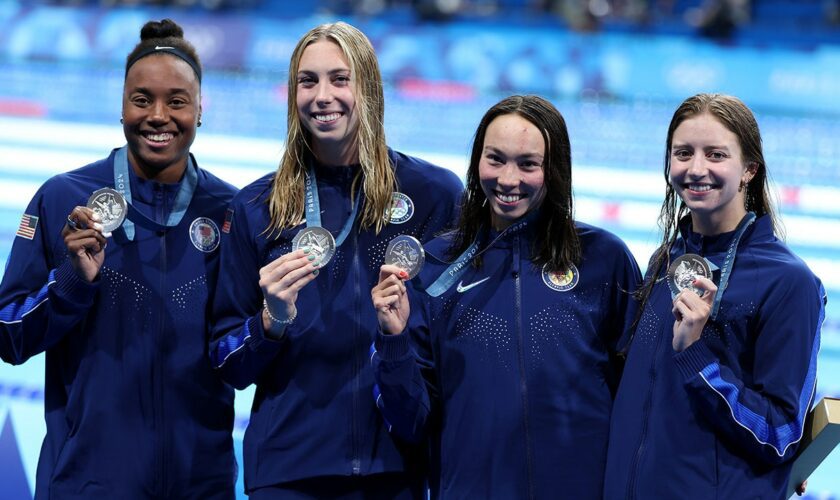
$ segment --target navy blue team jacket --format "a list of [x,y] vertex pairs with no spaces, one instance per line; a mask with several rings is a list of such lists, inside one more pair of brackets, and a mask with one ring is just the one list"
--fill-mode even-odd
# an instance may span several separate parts
[[[220,223],[235,189],[199,168],[195,194],[180,224],[160,234],[136,225],[135,241],[127,241],[122,227],[108,239],[104,264],[96,281],[88,284],[73,272],[61,234],[68,214],[100,187],[114,187],[113,153],[106,159],[50,179],[40,188],[25,211],[35,231],[16,236],[0,290],[0,354],[5,361],[16,365],[39,353],[46,352],[45,411],[47,430],[37,469],[36,498],[233,498],[236,469],[232,448],[233,390],[224,384],[207,361],[208,329],[206,324],[208,299],[216,280]],[[161,184],[137,178],[129,173],[134,206],[152,219],[165,222],[179,186]]]
[[[758,218],[747,230],[739,244],[731,276],[716,319],[708,321],[699,340],[678,354],[672,348],[673,330],[672,297],[665,280],[655,286],[635,332],[614,407],[605,490],[607,499],[679,498],[684,499],[784,499],[792,461],[803,431],[803,422],[814,395],[821,325],[824,318],[825,292],[818,278],[774,235],[770,219],[766,216]],[[681,226],[681,236],[672,249],[672,259],[686,252],[700,254],[720,267],[735,232],[709,237],[693,233],[686,219]]]
[[[608,231],[577,222],[583,253],[582,261],[566,273],[550,273],[530,261],[536,226],[503,236],[484,254],[481,267],[471,266],[449,290],[435,298],[422,291],[444,271],[446,265],[429,263],[419,277],[420,285],[410,290],[412,308],[408,331],[399,335],[377,335],[372,361],[380,396],[377,401],[393,432],[408,440],[429,440],[432,451],[432,497],[450,499],[492,498],[558,498],[601,499],[612,399],[617,383],[618,368],[611,354],[636,315],[631,294],[641,278],[637,264],[624,243]],[[444,256],[450,241],[440,237],[426,246],[428,255]]]
[[[463,184],[451,172],[397,152],[388,151],[398,182],[399,192],[394,194],[395,206],[390,222],[378,235],[372,230],[358,230],[358,223],[316,279],[301,290],[296,303],[298,314],[280,342],[265,338],[261,317],[263,296],[259,286],[259,268],[291,251],[291,240],[304,224],[282,232],[277,238],[266,235],[270,215],[266,204],[274,173],[265,176],[246,187],[233,199],[231,233],[223,235],[220,279],[213,305],[215,342],[211,355],[222,377],[237,388],[257,384],[250,421],[244,437],[244,470],[247,491],[300,479],[331,475],[355,476],[408,470],[422,476],[423,470],[414,465],[414,453],[390,437],[372,400],[373,375],[367,360],[377,321],[370,297],[390,239],[400,234],[411,234],[423,242],[452,223]],[[315,166],[323,227],[336,234],[351,214],[350,187],[356,168]]]

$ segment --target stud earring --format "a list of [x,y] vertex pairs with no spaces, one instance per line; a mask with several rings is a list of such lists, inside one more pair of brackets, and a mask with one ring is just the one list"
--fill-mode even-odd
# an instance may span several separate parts
[[197,127],[201,127],[202,123],[201,119],[199,116],[197,123]]

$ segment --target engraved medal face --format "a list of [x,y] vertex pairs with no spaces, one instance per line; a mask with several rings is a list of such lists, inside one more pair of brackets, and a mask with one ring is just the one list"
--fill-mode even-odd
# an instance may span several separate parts
[[100,217],[103,228],[103,232],[110,233],[120,227],[125,219],[127,212],[127,204],[125,198],[117,191],[111,188],[106,187],[95,191],[90,197],[87,202],[87,207],[91,209]]
[[407,235],[400,235],[391,240],[386,250],[385,257],[385,264],[394,265],[402,269],[408,273],[410,279],[414,278],[421,270],[425,261],[425,254],[421,243],[414,237]]
[[701,296],[705,293],[699,290],[693,286],[694,280],[699,277],[712,278],[711,270],[708,264],[704,258],[695,254],[684,254],[672,262],[668,270],[667,278],[670,289],[674,295],[685,289],[689,289]]
[[321,267],[325,266],[332,258],[336,251],[336,244],[334,238],[330,232],[321,227],[307,227],[298,232],[292,240],[292,251],[308,247],[311,255],[316,256],[312,263]]

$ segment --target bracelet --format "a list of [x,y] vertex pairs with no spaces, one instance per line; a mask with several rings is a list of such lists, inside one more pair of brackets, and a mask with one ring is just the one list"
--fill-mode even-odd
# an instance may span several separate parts
[[293,322],[297,315],[297,310],[294,311],[291,316],[284,320],[281,320],[275,317],[271,312],[267,304],[267,302],[264,298],[263,305],[264,309],[266,312],[269,318],[273,323],[281,325],[287,325]]

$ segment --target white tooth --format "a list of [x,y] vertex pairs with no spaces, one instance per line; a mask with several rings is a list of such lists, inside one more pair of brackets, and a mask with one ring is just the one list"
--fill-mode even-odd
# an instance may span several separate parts
[[506,195],[500,193],[496,196],[502,201],[508,203],[517,201],[521,199],[521,195],[515,194]]
[[330,113],[332,114],[324,115],[315,115],[315,118],[320,121],[326,122],[338,119],[340,115],[339,113]]
[[168,133],[163,133],[159,134],[149,134],[147,137],[151,140],[157,142],[163,142],[168,140],[172,138],[172,134]]

